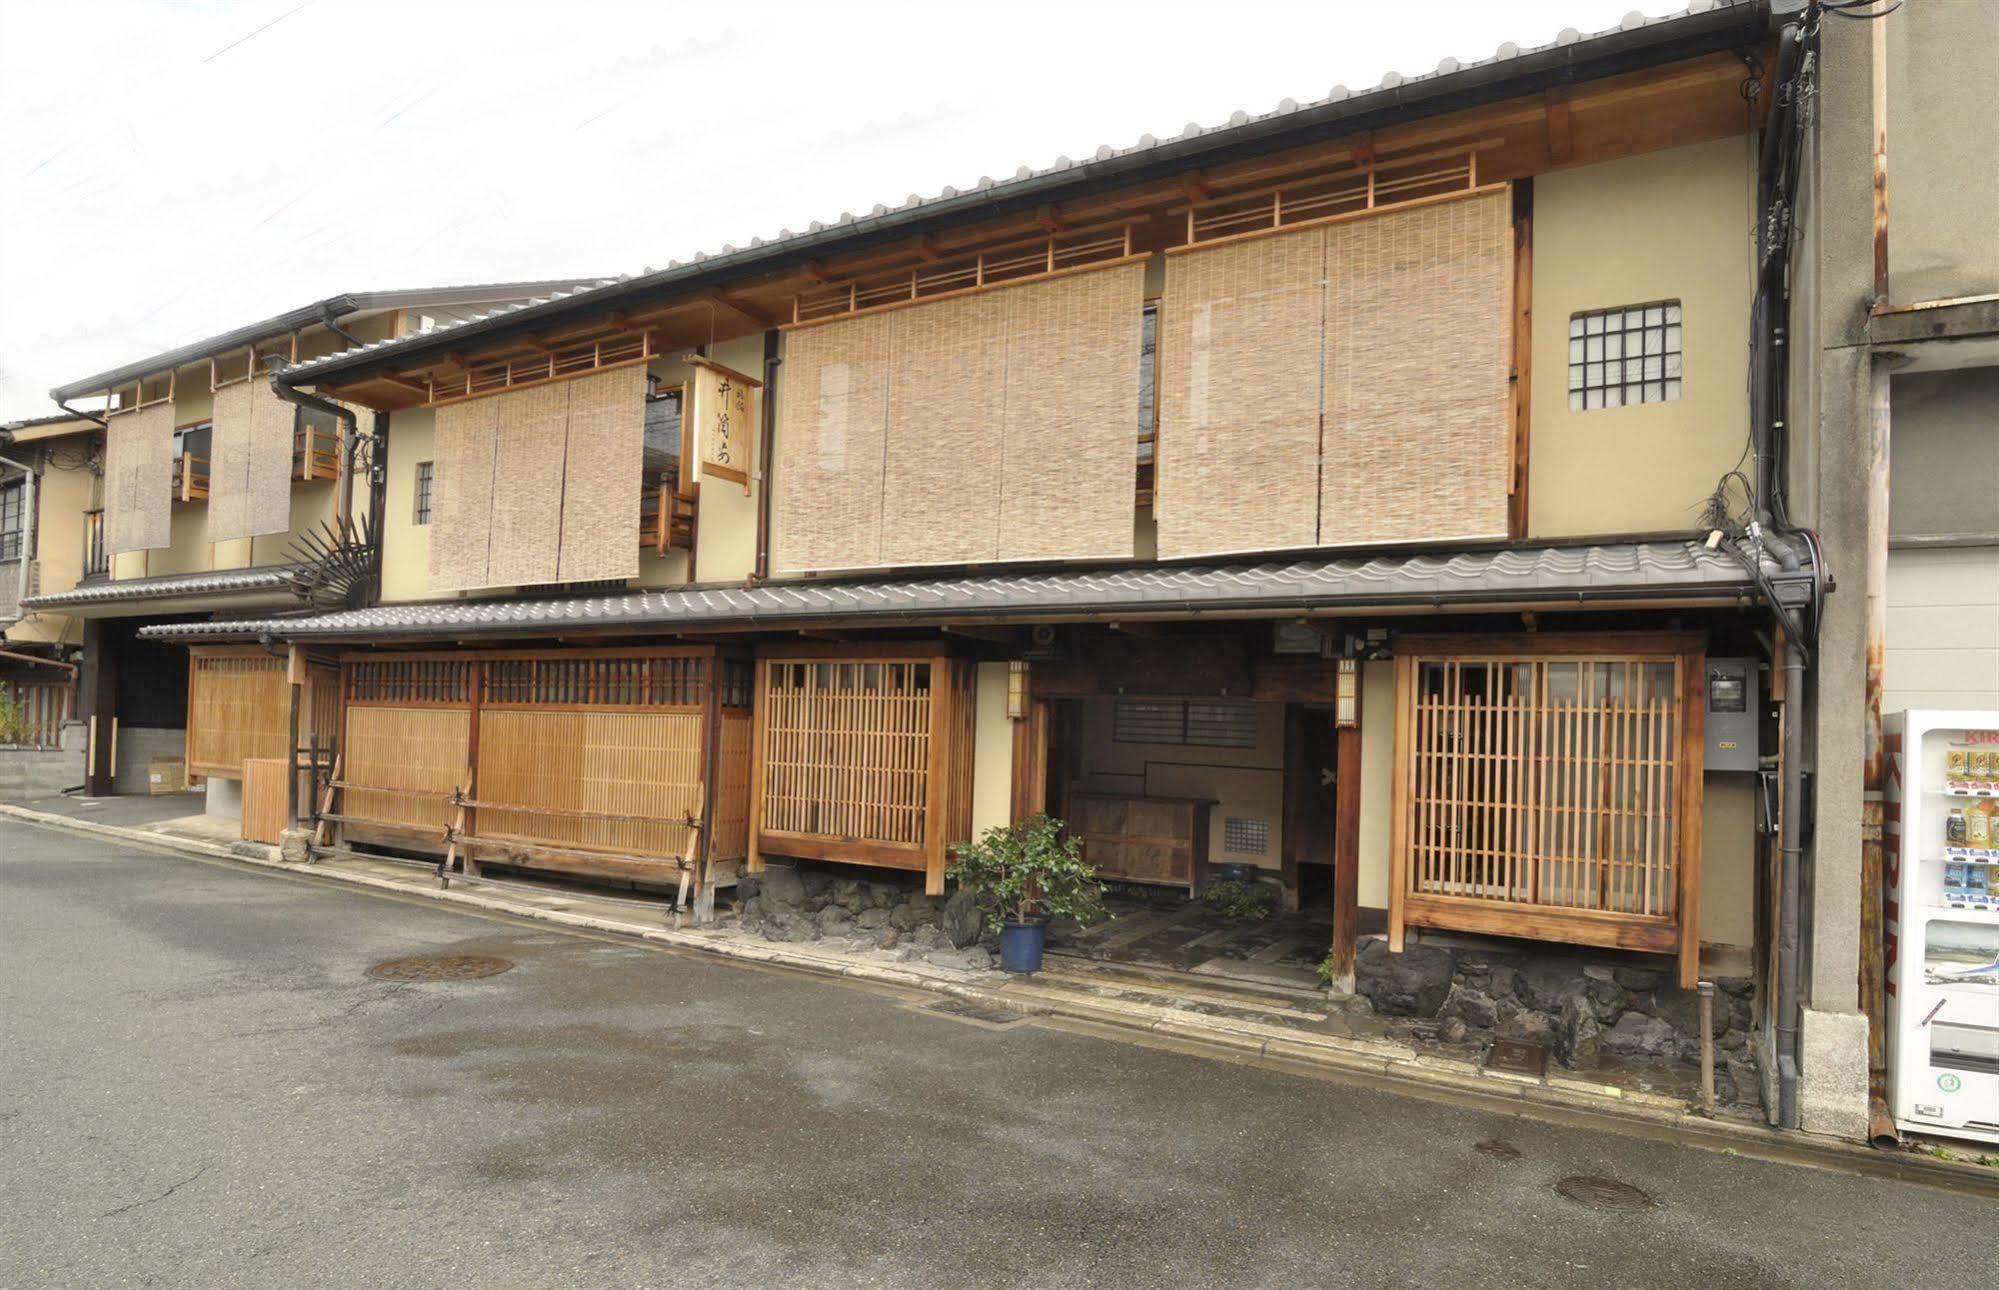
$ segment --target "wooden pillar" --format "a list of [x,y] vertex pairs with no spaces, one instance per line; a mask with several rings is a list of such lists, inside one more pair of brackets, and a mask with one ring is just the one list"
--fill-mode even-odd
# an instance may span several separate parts
[[1362,712],[1360,678],[1356,674],[1354,693],[1354,722],[1336,730],[1334,871],[1333,876],[1334,894],[1331,952],[1334,987],[1350,993],[1354,989],[1358,926],[1358,883],[1361,788]]
[[117,642],[105,619],[85,619],[84,624],[84,652],[81,667],[81,711],[87,733],[84,791],[87,796],[105,796],[112,792],[115,772],[113,731],[115,722],[117,686]]
[[1306,766],[1305,713],[1300,704],[1287,703],[1283,706],[1280,881],[1284,909],[1294,911],[1299,907],[1300,861],[1305,829],[1302,795],[1310,791],[1309,779],[1314,769]]
[[1048,701],[1029,698],[1026,716],[1012,723],[1012,745],[1010,822],[1018,823],[1047,810],[1046,790],[1047,786],[1050,714]]
[[284,817],[284,829],[296,827],[298,817],[298,754],[301,704],[306,672],[306,659],[302,648],[294,643],[289,648],[287,659],[287,677],[289,697],[288,738],[285,756],[286,763]]

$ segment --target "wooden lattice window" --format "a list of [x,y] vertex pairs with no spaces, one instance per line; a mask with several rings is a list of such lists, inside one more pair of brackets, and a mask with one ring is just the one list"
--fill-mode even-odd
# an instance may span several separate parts
[[1686,984],[1697,970],[1702,714],[1698,688],[1704,647],[1698,638],[1668,634],[1651,636],[1405,638],[1397,645],[1397,710],[1391,943],[1399,949],[1405,926],[1423,926],[1677,954]]

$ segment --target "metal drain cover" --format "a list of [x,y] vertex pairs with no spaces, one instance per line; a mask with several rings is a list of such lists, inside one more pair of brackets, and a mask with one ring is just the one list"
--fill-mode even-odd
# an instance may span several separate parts
[[487,955],[456,954],[452,955],[418,955],[384,961],[368,969],[368,975],[379,979],[399,981],[436,981],[474,979],[492,976],[510,970],[514,965],[511,960]]
[[1512,1161],[1520,1159],[1522,1154],[1519,1148],[1506,1140],[1494,1138],[1476,1143],[1474,1149],[1482,1154],[1499,1160]]
[[956,997],[950,997],[939,1001],[918,1006],[916,1010],[935,1015],[940,1015],[991,1028],[1006,1028],[1029,1020],[1031,1013],[995,1003]]
[[1655,1203],[1647,1193],[1629,1184],[1603,1176],[1579,1175],[1566,1177],[1557,1182],[1555,1189],[1563,1197],[1587,1206],[1610,1211],[1629,1212],[1651,1208]]
[[1528,1043],[1503,1039],[1494,1041],[1486,1055],[1485,1064],[1488,1069],[1537,1078],[1545,1077],[1546,1068],[1546,1052],[1542,1047]]

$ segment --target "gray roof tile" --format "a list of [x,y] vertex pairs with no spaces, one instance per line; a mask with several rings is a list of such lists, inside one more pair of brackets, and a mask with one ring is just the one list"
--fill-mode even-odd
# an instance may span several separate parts
[[1202,612],[1256,613],[1426,606],[1475,608],[1482,604],[1548,604],[1613,599],[1731,599],[1754,591],[1748,572],[1734,557],[1689,539],[1573,547],[1519,548],[1445,555],[1409,554],[1254,563],[991,574],[836,583],[788,582],[749,588],[666,589],[587,597],[403,603],[304,617],[155,625],[141,634],[160,639],[190,640],[272,634],[287,638],[406,638],[541,634],[545,628],[585,627],[670,632],[679,627],[784,627],[835,621],[852,626],[937,625],[968,618],[1030,622],[1088,614],[1187,615]]
[[27,610],[54,610],[91,605],[155,599],[176,599],[195,596],[236,595],[287,590],[297,566],[286,565],[87,583],[68,590],[30,597],[22,603]]

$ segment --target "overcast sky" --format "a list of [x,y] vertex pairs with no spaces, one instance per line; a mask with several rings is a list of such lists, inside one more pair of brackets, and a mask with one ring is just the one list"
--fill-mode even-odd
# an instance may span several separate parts
[[[0,0],[0,418],[45,414],[50,387],[342,291],[630,272],[821,219],[1094,151],[1276,105],[1434,68],[1440,58],[1483,59],[1501,43],[1544,44],[1566,25],[1589,33],[1616,25],[1635,0],[1319,0],[1315,3],[863,3],[464,0]],[[1682,0],[1636,0],[1649,14],[1679,10]]]

